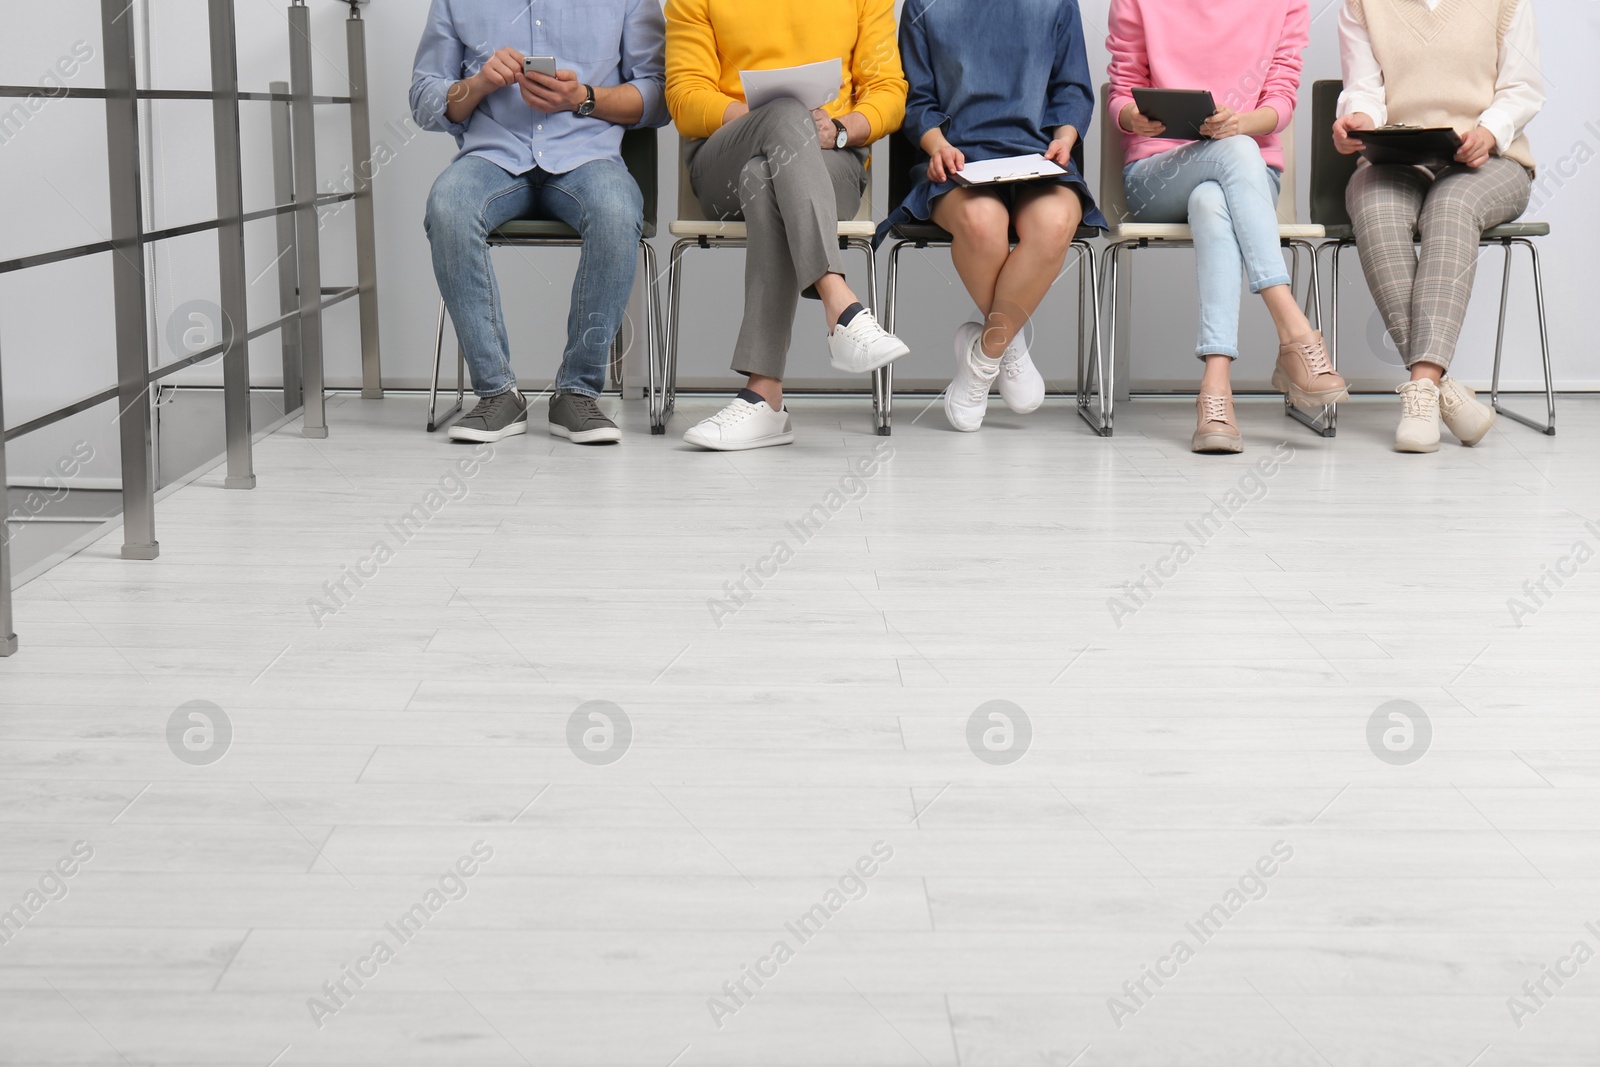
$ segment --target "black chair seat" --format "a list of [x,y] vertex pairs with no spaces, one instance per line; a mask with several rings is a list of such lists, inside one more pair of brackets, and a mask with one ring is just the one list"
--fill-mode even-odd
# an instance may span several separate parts
[[[564,223],[550,220],[512,220],[493,231],[489,237],[490,242],[495,244],[545,240],[576,240],[579,234]],[[643,238],[655,237],[656,228],[654,223],[647,221],[643,228]]]
[[[949,243],[952,239],[950,234],[942,228],[930,222],[917,221],[911,223],[899,224],[891,228],[890,235],[899,240],[934,243]],[[1083,225],[1079,227],[1075,235],[1075,240],[1090,240],[1100,236],[1101,232],[1097,227]],[[1013,232],[1011,239],[1016,241],[1016,236]]]
[[[1492,227],[1483,234],[1484,240],[1489,241],[1508,239],[1548,237],[1552,231],[1550,225],[1542,222],[1514,222]],[[1353,225],[1329,225],[1325,227],[1327,240],[1354,241]]]

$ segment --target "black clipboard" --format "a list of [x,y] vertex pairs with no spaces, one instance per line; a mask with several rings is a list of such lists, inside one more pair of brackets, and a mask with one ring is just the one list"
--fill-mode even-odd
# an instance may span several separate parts
[[1363,143],[1360,155],[1371,163],[1379,165],[1451,166],[1463,143],[1460,135],[1452,128],[1427,128],[1400,126],[1389,126],[1371,130],[1352,130],[1349,135]]
[[1186,90],[1135,88],[1132,92],[1138,109],[1145,117],[1164,124],[1166,130],[1158,136],[1162,139],[1193,140],[1207,139],[1201,133],[1201,127],[1217,110],[1212,94],[1206,90]]

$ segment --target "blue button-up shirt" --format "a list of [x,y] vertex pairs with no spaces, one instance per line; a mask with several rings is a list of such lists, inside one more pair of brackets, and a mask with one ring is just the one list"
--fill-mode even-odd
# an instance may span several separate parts
[[633,85],[645,102],[640,127],[660,127],[669,120],[664,100],[664,19],[659,0],[433,0],[415,63],[410,99],[413,116],[421,128],[453,134],[461,151],[457,157],[478,154],[516,175],[537,168],[561,174],[598,159],[619,161],[623,127],[594,117],[577,117],[573,112],[544,113],[528,107],[515,83],[488,95],[465,123],[451,123],[445,115],[447,91],[453,84],[480,71],[487,59],[501,48],[512,47],[529,56],[555,56],[558,68],[575,70],[581,83],[597,86]]

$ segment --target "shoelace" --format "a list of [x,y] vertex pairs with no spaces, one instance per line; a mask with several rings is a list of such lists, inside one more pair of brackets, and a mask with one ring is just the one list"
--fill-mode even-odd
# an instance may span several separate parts
[[863,311],[857,314],[845,329],[846,333],[855,335],[855,340],[859,343],[864,345],[872,343],[887,335],[887,332],[871,313]]
[[1302,357],[1313,375],[1318,376],[1335,373],[1328,359],[1325,346],[1321,343],[1313,344],[1302,344],[1296,346]]
[[1021,353],[1008,349],[1002,359],[1001,368],[1009,380],[1015,380],[1021,377],[1023,373]]
[[1441,384],[1440,391],[1440,403],[1443,410],[1453,415],[1465,406],[1465,398],[1453,390],[1447,389]]
[[1429,395],[1420,386],[1413,383],[1406,383],[1397,390],[1402,398],[1404,418],[1431,418],[1438,406],[1438,394]]
[[481,418],[491,422],[498,416],[501,408],[508,404],[514,403],[515,391],[508,391],[493,397],[482,398],[470,413],[463,419]]
[[1201,394],[1200,399],[1203,411],[1203,421],[1207,422],[1228,423],[1226,398]]
[[575,408],[579,417],[582,422],[607,421],[593,398],[578,394],[571,394],[571,402]]
[[739,403],[730,404],[712,417],[710,421],[719,426],[732,426],[742,421],[755,412],[756,406],[744,401]]

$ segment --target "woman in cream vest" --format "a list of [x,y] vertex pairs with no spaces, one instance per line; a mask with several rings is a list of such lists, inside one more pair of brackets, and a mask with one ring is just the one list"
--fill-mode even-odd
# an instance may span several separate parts
[[1464,141],[1453,166],[1430,169],[1361,163],[1347,190],[1347,201],[1365,274],[1388,330],[1412,375],[1400,388],[1403,415],[1396,436],[1397,451],[1419,453],[1438,451],[1441,419],[1463,445],[1476,445],[1494,424],[1494,411],[1448,374],[1472,290],[1482,232],[1521,216],[1530,200],[1535,161],[1523,130],[1545,102],[1532,0],[1345,0],[1340,22],[1345,87],[1333,133],[1338,150],[1351,155],[1362,148],[1350,131],[1389,125],[1454,128]]

